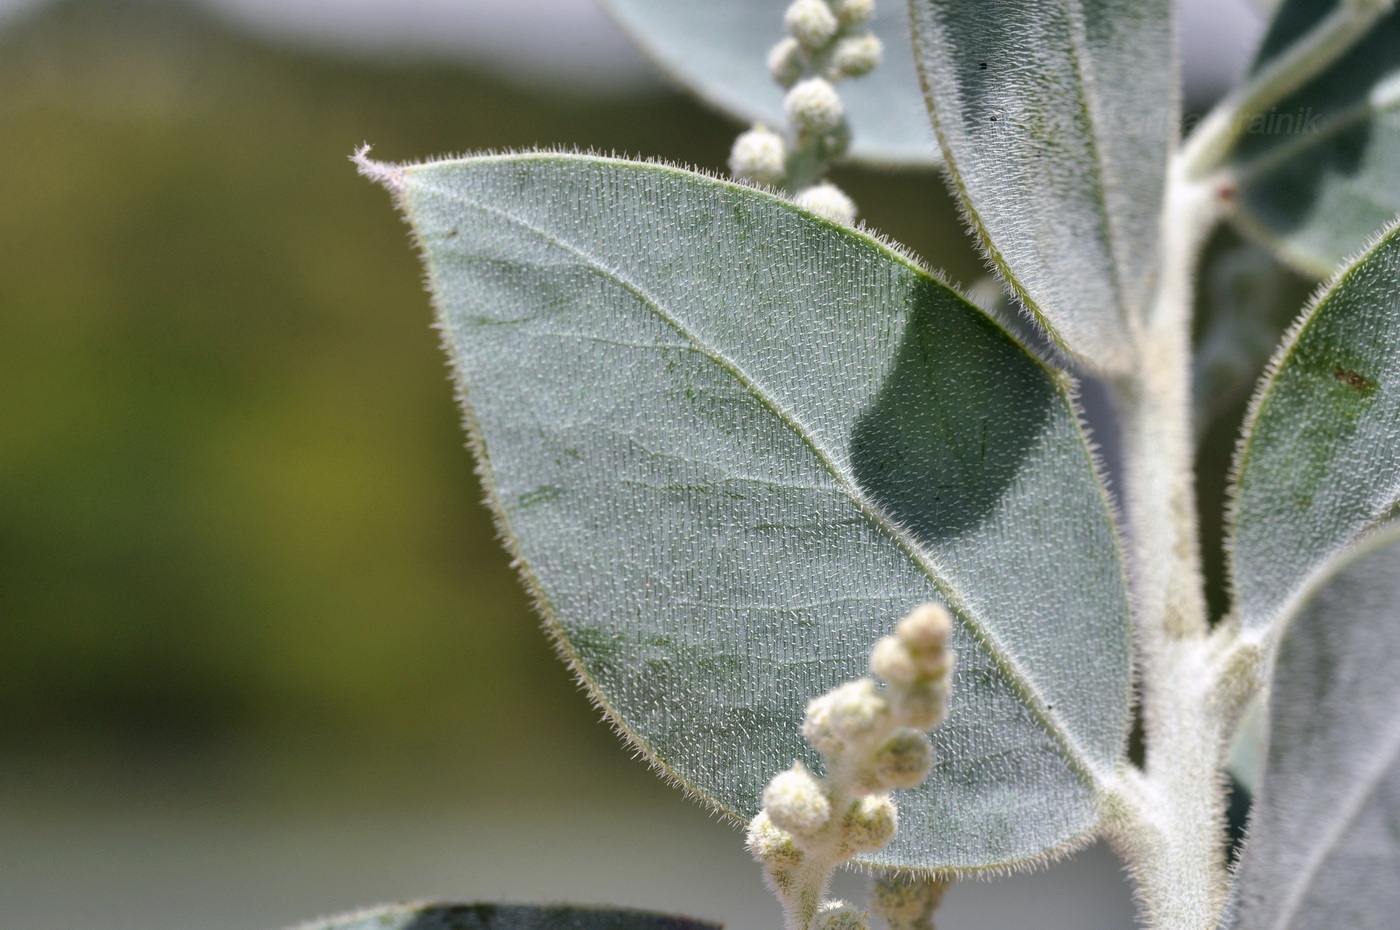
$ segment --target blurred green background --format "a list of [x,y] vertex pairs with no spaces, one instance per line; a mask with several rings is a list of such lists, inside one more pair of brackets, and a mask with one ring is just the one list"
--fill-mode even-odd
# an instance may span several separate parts
[[[0,927],[254,927],[414,894],[573,897],[685,909],[747,925],[772,925],[777,916],[731,832],[658,782],[620,746],[553,656],[497,542],[467,455],[414,254],[384,192],[356,176],[346,157],[363,140],[389,161],[480,149],[562,144],[649,155],[720,171],[736,126],[657,84],[626,96],[584,96],[511,84],[465,62],[368,58],[252,38],[182,3],[96,1],[59,3],[0,28]],[[870,222],[967,284],[982,274],[937,176],[844,171],[839,176]],[[1039,895],[1037,927],[1124,926],[1132,912],[1110,861],[1100,853],[1072,871],[1024,879],[1004,896],[954,892],[947,926],[996,926],[996,910]]]
[[[362,139],[376,143],[376,158],[407,159],[477,149],[563,144],[640,153],[721,171],[734,127],[681,98],[662,93],[615,101],[531,94],[458,66],[353,61],[244,39],[182,5],[108,2],[63,5],[0,36],[0,404],[0,593],[6,647],[0,653],[0,733],[7,746],[75,744],[106,752],[328,739],[391,749],[461,750],[520,728],[558,740],[591,719],[550,656],[498,547],[470,467],[414,254],[385,194],[357,177],[345,157]],[[854,190],[871,220],[918,248],[937,243],[937,264],[977,275],[935,176],[857,177]]]

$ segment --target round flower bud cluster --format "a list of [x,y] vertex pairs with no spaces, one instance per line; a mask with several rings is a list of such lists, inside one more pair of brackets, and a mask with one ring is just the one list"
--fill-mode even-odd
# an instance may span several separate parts
[[777,775],[770,781],[763,794],[764,809],[775,826],[797,836],[809,836],[825,825],[830,816],[830,804],[822,786],[799,760],[788,770]]
[[786,143],[782,136],[769,130],[760,124],[739,136],[732,147],[729,164],[732,172],[736,177],[775,187],[782,186],[786,177]]
[[841,100],[832,84],[823,77],[811,77],[798,82],[788,92],[783,101],[784,112],[791,125],[801,134],[819,136],[833,134],[844,122],[844,108]]
[[871,909],[890,930],[932,930],[932,916],[949,884],[946,880],[922,878],[886,871],[877,874],[872,883],[870,895]]
[[872,651],[870,668],[873,674],[887,682],[894,714],[900,725],[917,730],[930,730],[942,721],[955,657],[945,647],[952,631],[952,619],[947,610],[937,604],[925,604],[911,612],[897,627],[894,635],[882,638]]
[[836,35],[841,25],[827,0],[794,0],[784,13],[784,23],[791,37],[809,54],[824,49]]
[[800,79],[806,70],[806,59],[801,46],[797,39],[788,37],[781,40],[770,49],[767,59],[767,67],[774,81],[785,88],[790,87]]
[[766,64],[773,79],[787,91],[782,106],[790,129],[787,139],[758,125],[737,138],[730,154],[730,169],[737,178],[794,192],[799,205],[844,225],[855,222],[856,209],[850,198],[830,183],[818,183],[829,162],[845,153],[851,139],[843,105],[834,85],[842,79],[864,75],[878,65],[882,50],[880,40],[865,27],[874,10],[874,0],[793,0],[785,12],[784,22],[788,35],[771,48]]
[[834,869],[858,854],[882,849],[895,834],[899,818],[889,791],[921,784],[933,764],[933,750],[924,732],[942,720],[953,661],[946,647],[952,628],[951,617],[942,606],[927,604],[915,609],[897,625],[895,633],[880,640],[870,658],[871,670],[886,686],[868,677],[845,683],[808,703],[801,734],[823,757],[826,775],[818,778],[800,761],[772,778],[763,794],[763,809],[750,823],[746,847],[764,866],[766,879],[788,912],[788,926],[800,930],[866,930],[868,916],[845,906],[819,909]]
[[848,36],[839,40],[835,45],[831,54],[831,63],[827,73],[835,78],[861,76],[874,69],[880,62],[882,55],[882,44],[878,38],[867,32]]
[[874,9],[874,0],[830,0],[830,4],[839,21],[845,26],[858,25],[865,22],[872,16]]
[[889,795],[866,795],[860,798],[848,809],[843,827],[846,841],[859,852],[872,852],[883,848],[895,834],[898,820],[897,809]]
[[869,930],[869,915],[864,911],[856,909],[845,901],[837,900],[822,905],[817,914],[817,918],[814,922],[814,930]]
[[829,182],[822,182],[799,190],[794,196],[794,202],[811,211],[841,224],[850,225],[854,223],[856,216],[856,206],[849,196]]

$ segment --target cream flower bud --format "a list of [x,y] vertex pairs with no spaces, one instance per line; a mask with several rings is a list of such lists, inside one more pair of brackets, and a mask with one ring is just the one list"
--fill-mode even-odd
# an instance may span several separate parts
[[766,811],[762,811],[750,822],[746,838],[746,847],[755,860],[776,868],[792,868],[800,865],[804,858],[804,853],[795,843],[792,835],[774,825]]
[[842,38],[836,44],[831,56],[830,73],[833,78],[852,77],[864,75],[872,70],[879,64],[882,54],[882,44],[878,38],[871,34],[865,33]]
[[856,217],[856,207],[853,201],[837,187],[827,182],[823,182],[798,191],[794,197],[794,201],[801,206],[835,222],[852,226]]
[[791,768],[773,777],[763,793],[763,804],[771,822],[780,829],[799,836],[808,835],[820,829],[830,818],[830,804],[821,786],[801,762],[795,762]]
[[896,807],[888,795],[867,795],[860,798],[851,805],[842,823],[844,840],[858,852],[872,852],[884,847],[896,832],[898,819]]
[[837,738],[846,743],[858,742],[868,739],[877,739],[885,735],[892,723],[889,704],[872,679],[863,678],[856,681],[846,683],[829,694],[831,730]]
[[900,725],[919,731],[928,731],[937,726],[946,716],[947,685],[925,682],[913,687],[895,689],[892,694],[892,706],[894,717]]
[[784,23],[790,35],[794,38],[807,50],[814,51],[821,49],[829,43],[840,27],[837,17],[825,0],[794,0],[785,12]]
[[787,36],[773,46],[767,56],[767,68],[774,81],[786,88],[790,87],[801,78],[805,67],[803,55],[798,40]]
[[896,625],[895,635],[914,653],[942,652],[952,632],[952,619],[947,609],[936,603],[928,603],[918,606]]
[[788,119],[795,128],[802,132],[814,135],[821,135],[834,132],[844,121],[844,109],[840,98],[832,84],[824,78],[815,77],[800,81],[790,89],[784,99],[784,110]]
[[872,674],[889,683],[903,685],[911,683],[920,676],[920,670],[908,648],[897,637],[887,636],[877,642],[871,653],[870,668]]
[[830,5],[841,24],[847,26],[866,22],[874,12],[874,0],[830,0]]
[[835,733],[832,727],[830,693],[808,702],[803,723],[801,727],[801,734],[811,746],[828,757],[833,756],[842,750],[843,742]]
[[941,899],[948,884],[946,880],[915,878],[902,874],[888,871],[878,874],[872,883],[869,898],[872,911],[892,930],[916,930],[930,925],[930,918]]
[[737,137],[732,147],[729,162],[731,170],[735,177],[772,186],[781,186],[786,178],[786,145],[782,136],[758,125]]
[[945,681],[952,670],[954,666],[955,655],[950,651],[936,651],[925,653],[912,652],[921,676],[924,680]]
[[888,788],[909,788],[922,784],[932,765],[933,757],[932,748],[928,740],[922,733],[907,728],[899,731],[876,751],[872,764],[874,775],[882,785]]
[[869,898],[872,910],[886,922],[902,925],[911,923],[923,914],[927,908],[927,895],[922,884],[897,873],[887,872],[879,874],[872,883]]
[[812,924],[814,930],[869,930],[869,916],[866,912],[858,910],[844,901],[833,901],[823,904]]

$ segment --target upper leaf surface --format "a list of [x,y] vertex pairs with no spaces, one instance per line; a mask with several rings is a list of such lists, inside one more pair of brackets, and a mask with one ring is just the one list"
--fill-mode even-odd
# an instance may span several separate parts
[[[1399,8],[1381,20],[1367,38],[1325,72],[1266,113],[1257,114],[1249,121],[1231,162],[1241,187],[1238,216],[1242,224],[1268,242],[1285,261],[1314,276],[1326,276],[1400,214],[1400,12]],[[1255,63],[1257,71],[1336,8],[1338,0],[1288,0],[1277,13]]]
[[1391,516],[1400,497],[1400,331],[1400,233],[1392,230],[1335,279],[1298,323],[1261,388],[1246,427],[1237,462],[1232,566],[1238,613],[1245,629],[1266,629],[1285,612],[1310,581],[1368,529]]
[[720,930],[720,925],[697,920],[635,910],[566,906],[542,906],[479,904],[420,904],[385,907],[315,921],[296,926],[295,930]]
[[1364,545],[1325,580],[1288,627],[1281,644],[1270,697],[1267,761],[1253,812],[1237,885],[1237,930],[1391,930],[1400,911],[1400,739],[1400,553],[1400,536],[1391,531]]
[[1102,371],[1123,371],[1129,364],[1129,321],[1144,311],[1152,281],[1168,154],[1176,139],[1178,122],[1171,0],[996,0],[971,7],[960,0],[911,0],[916,56],[937,133],[955,186],[992,259],[1058,343],[1090,367]]
[[[700,3],[671,0],[602,0],[619,23],[662,68],[708,102],[743,119],[778,128],[785,124],[781,103],[784,92],[769,75],[766,64],[769,49],[784,36],[783,17],[790,0],[706,0]],[[866,76],[842,82],[838,87],[853,131],[849,158],[876,164],[930,166],[939,164],[938,145],[928,125],[912,57],[908,19],[901,0],[879,0],[869,28],[882,40],[884,51],[881,64]]]
[[941,761],[927,785],[905,804],[899,839],[877,859],[908,866],[977,868],[1017,863],[1078,839],[1095,826],[1094,788],[1119,761],[1128,705],[1129,647],[1125,588],[1115,530],[1064,381],[954,291],[871,239],[814,217],[781,198],[677,169],[591,157],[541,154],[451,161],[401,169],[401,199],[423,245],[447,343],[456,363],[495,508],[568,655],[621,726],[664,767],[721,810],[746,819],[756,812],[764,783],[798,755],[815,762],[797,732],[806,700],[862,673],[870,645],[914,604],[944,601],[961,619],[952,715],[936,736]]

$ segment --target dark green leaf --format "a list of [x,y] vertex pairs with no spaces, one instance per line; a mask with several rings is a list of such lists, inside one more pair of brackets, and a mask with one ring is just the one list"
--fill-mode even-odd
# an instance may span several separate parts
[[634,910],[567,906],[547,906],[435,903],[384,907],[300,924],[292,930],[720,930],[720,925],[692,919]]
[[1112,520],[1062,374],[1046,367],[958,293],[869,237],[816,218],[779,197],[672,168],[592,157],[538,154],[449,161],[404,168],[365,165],[397,192],[424,249],[448,348],[457,366],[474,443],[503,529],[564,653],[625,734],[694,793],[737,819],[752,817],[766,779],[809,751],[797,734],[805,701],[862,673],[870,645],[916,603],[946,602],[961,620],[952,715],[935,737],[941,759],[927,785],[907,797],[899,836],[877,861],[935,868],[1005,867],[1078,842],[1096,827],[1095,792],[1122,759],[1128,706],[1129,630],[1123,569]]
[[923,77],[929,106],[956,189],[992,259],[1059,344],[1094,369],[1119,372],[1129,365],[1130,320],[1143,314],[1152,282],[1168,154],[1176,140],[1178,122],[1172,3],[1168,0],[995,0],[970,7],[962,0],[912,0],[916,61]]

